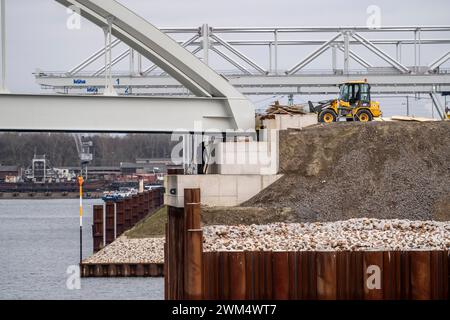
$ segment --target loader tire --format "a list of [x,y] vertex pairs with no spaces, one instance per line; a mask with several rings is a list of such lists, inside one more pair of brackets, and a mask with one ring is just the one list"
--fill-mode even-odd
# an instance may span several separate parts
[[336,121],[337,117],[336,113],[334,111],[330,110],[323,110],[319,115],[319,122],[324,123],[331,123]]
[[356,114],[355,121],[366,122],[368,122],[373,120],[373,117],[371,113],[367,110],[361,110]]

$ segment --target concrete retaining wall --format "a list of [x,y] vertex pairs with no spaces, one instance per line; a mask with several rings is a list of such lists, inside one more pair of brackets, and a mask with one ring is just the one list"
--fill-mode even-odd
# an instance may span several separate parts
[[215,206],[234,206],[246,201],[279,179],[283,175],[223,175],[216,174],[212,175],[168,175],[165,179],[165,190],[164,201],[166,205],[183,208],[184,198],[183,189],[201,188],[201,193],[202,205]]

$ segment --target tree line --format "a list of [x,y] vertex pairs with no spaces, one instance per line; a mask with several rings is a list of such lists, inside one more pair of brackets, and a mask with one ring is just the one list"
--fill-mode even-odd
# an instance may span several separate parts
[[[75,140],[71,134],[61,133],[0,133],[0,164],[5,165],[18,165],[22,167],[28,167],[34,155],[41,155],[45,154],[53,166],[57,167],[76,166],[80,165]],[[178,141],[171,142],[171,134],[131,134],[123,135],[99,134],[97,135],[88,135],[89,139],[93,141],[93,161],[91,165],[98,166],[117,166],[122,162],[135,162],[135,158],[170,158],[172,148]]]

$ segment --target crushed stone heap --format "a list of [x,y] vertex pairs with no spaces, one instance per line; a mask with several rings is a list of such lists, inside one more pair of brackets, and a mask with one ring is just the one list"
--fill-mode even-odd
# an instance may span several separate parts
[[246,225],[230,226],[220,225],[204,227],[204,251],[308,251],[312,250],[319,251],[338,251],[347,250],[351,251],[368,250],[450,250],[450,222],[396,220],[384,220],[363,218],[336,222],[296,223],[277,223],[265,225]]

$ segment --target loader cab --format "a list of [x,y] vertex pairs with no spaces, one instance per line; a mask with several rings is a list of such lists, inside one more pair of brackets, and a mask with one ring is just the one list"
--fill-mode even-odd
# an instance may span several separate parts
[[364,107],[369,107],[371,99],[370,94],[370,85],[366,82],[350,82],[340,85],[340,93],[339,98],[340,106],[345,108]]

